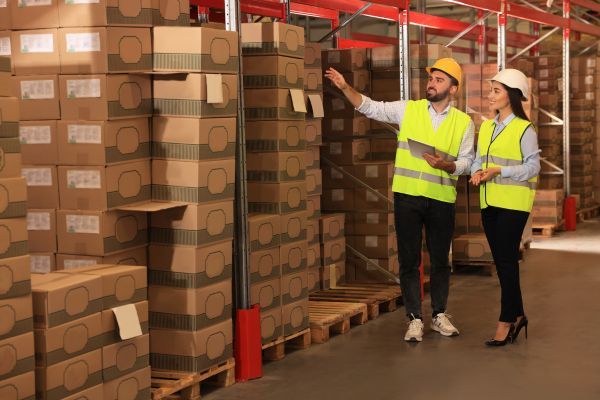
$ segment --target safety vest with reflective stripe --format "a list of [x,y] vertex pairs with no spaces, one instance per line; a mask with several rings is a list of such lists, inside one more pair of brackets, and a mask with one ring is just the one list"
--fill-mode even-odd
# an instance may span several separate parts
[[451,175],[444,171],[431,167],[424,159],[413,157],[410,153],[408,145],[408,138],[433,146],[437,154],[449,161],[456,161],[463,138],[471,120],[469,116],[453,107],[449,111],[447,116],[435,132],[434,131],[429,111],[429,103],[428,100],[408,101],[404,116],[398,136],[398,145],[395,161],[395,171],[392,188],[394,192],[402,193],[414,196],[421,196],[453,204],[456,200],[456,185],[458,177]]
[[[529,121],[515,117],[492,141],[492,137],[495,127],[494,120],[488,120],[483,123],[480,130],[478,141],[478,147],[482,160],[482,168],[514,166],[523,164],[523,155],[521,149],[521,139],[527,128],[531,125]],[[483,184],[480,190],[480,207],[483,209],[490,206],[528,212],[532,209],[538,180],[537,176],[526,181],[519,181],[497,175],[494,179]]]

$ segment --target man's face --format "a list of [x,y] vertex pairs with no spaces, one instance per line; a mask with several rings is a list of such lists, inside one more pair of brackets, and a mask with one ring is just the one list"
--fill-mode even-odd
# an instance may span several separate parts
[[444,73],[440,71],[433,71],[429,76],[426,93],[426,99],[432,102],[437,102],[442,101],[449,97],[453,86],[451,81],[449,77]]

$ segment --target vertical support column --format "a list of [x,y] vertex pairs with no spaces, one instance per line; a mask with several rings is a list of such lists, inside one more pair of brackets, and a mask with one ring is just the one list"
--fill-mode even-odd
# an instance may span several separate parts
[[498,70],[502,70],[506,68],[506,27],[507,19],[506,0],[501,0],[501,11],[498,15],[498,29],[497,58]]
[[[419,29],[419,44],[422,45],[427,44],[427,36],[426,29],[424,26],[420,26]],[[426,14],[426,0],[417,0],[417,11],[422,14]]]
[[564,185],[565,193],[567,196],[571,194],[570,179],[570,105],[569,101],[570,85],[570,33],[570,0],[563,0],[563,16],[567,22],[567,27],[563,29],[563,44],[562,48],[563,52],[563,123],[563,157]]
[[488,54],[487,50],[487,20],[480,20],[483,18],[484,14],[483,10],[477,10],[477,18],[481,21],[479,25],[478,48],[478,59],[480,64],[484,64],[487,63],[487,58]]
[[409,31],[410,27],[409,22],[409,0],[406,0],[404,9],[400,10],[399,15],[399,61],[400,95],[400,100],[410,100],[410,85],[411,81],[410,74],[410,42]]
[[[530,30],[532,35],[536,36],[536,38],[539,38],[540,34],[540,24],[534,23],[530,23],[531,28]],[[539,56],[539,45],[535,45],[530,51],[530,55],[533,56]]]
[[[333,35],[332,40],[332,47],[334,48],[338,48],[338,46],[339,32],[337,32]],[[339,11],[337,19],[333,20],[331,20],[331,29],[332,31],[338,28],[339,26]]]
[[284,11],[285,15],[284,16],[285,20],[284,22],[289,24],[290,22],[291,24],[291,11],[290,0],[282,0],[282,1],[284,5]]

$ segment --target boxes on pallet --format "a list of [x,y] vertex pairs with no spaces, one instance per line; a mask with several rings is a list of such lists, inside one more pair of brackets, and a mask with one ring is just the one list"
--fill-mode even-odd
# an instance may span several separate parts
[[278,246],[274,248],[251,252],[249,261],[250,279],[251,284],[263,283],[275,279],[279,279],[281,276],[280,251]]
[[321,254],[323,265],[325,266],[338,263],[345,261],[346,257],[346,239],[347,238],[343,237],[338,239],[326,241],[321,244]]
[[[250,251],[252,252],[277,247],[281,244],[282,235],[281,217],[277,215],[267,214],[250,214],[248,218],[248,225],[250,240]],[[300,221],[298,220],[297,232],[300,233]]]
[[293,303],[287,304],[283,306],[282,311],[283,316],[282,318],[283,330],[284,336],[288,336],[303,330],[309,328],[309,301],[307,296],[306,298]]
[[330,140],[340,136],[363,136],[370,132],[371,125],[370,120],[362,115],[361,117],[347,118],[327,118],[323,120],[323,135]]
[[[13,121],[24,120],[55,120],[60,119],[58,75],[36,75],[32,76],[15,76],[11,78],[12,91],[18,98],[18,104],[17,113],[14,117],[9,108],[6,120],[9,124],[12,123],[12,127],[15,132],[12,136],[18,136],[18,127],[14,125]],[[2,103],[10,103],[11,99],[3,100]],[[3,112],[5,107],[2,106]]]
[[466,234],[454,238],[452,242],[452,258],[453,262],[481,262],[486,263],[493,262],[493,258],[491,252],[486,236],[482,234]]
[[261,343],[264,345],[277,339],[283,336],[282,315],[282,308],[277,308],[267,311],[261,310],[260,318],[261,336]]
[[327,158],[334,163],[338,165],[353,165],[358,162],[366,160],[369,154],[370,148],[370,141],[360,139],[358,140],[339,142],[329,142],[325,143],[321,150],[322,156]]
[[146,245],[142,245],[131,249],[127,249],[107,255],[99,256],[64,254],[56,254],[56,270],[65,270],[99,264],[116,264],[121,265],[144,266],[148,266],[148,260],[146,252]]
[[304,63],[302,59],[279,56],[263,56],[261,57],[245,57],[243,64],[243,74],[244,88],[252,89],[261,88],[287,88],[304,89]]
[[190,0],[152,0],[153,14],[153,26],[190,26]]
[[360,210],[372,211],[391,210],[392,207],[388,201],[393,198],[393,192],[391,186],[391,185],[384,189],[375,189],[381,196],[379,196],[370,190],[361,188],[354,189],[354,208]]
[[[386,188],[391,185],[394,171],[393,163],[384,161],[366,161],[362,163],[350,166],[344,166],[344,170],[354,177],[360,180],[373,188]],[[335,169],[331,168],[324,168],[324,179],[328,188],[342,188],[351,189],[356,187],[356,183],[347,176]]]
[[306,125],[305,121],[248,121],[246,125],[246,145],[248,152],[259,152],[298,151],[306,151]]
[[52,272],[56,270],[56,257],[55,253],[36,253],[30,252],[30,269],[32,273],[45,274]]
[[27,210],[27,225],[28,233],[29,249],[31,252],[46,253],[56,253],[57,249],[56,234],[57,234],[56,223],[56,210],[52,209],[44,210],[31,208]]
[[307,110],[302,89],[249,89],[244,91],[245,110],[245,116],[247,121],[270,120],[304,120]]
[[278,215],[281,235],[280,245],[285,245],[292,242],[305,241],[307,240],[308,213],[305,210],[286,214]]
[[11,29],[17,29],[21,30],[26,29],[55,28],[59,27],[59,10],[58,6],[59,0],[49,0],[42,2],[28,0],[20,1],[18,5],[12,0],[9,9],[10,11]]
[[248,187],[248,206],[250,212],[255,212],[277,214],[285,214],[300,211],[306,211],[307,205],[306,182],[288,182],[276,184],[270,183],[261,183],[249,182]]
[[16,31],[12,31],[11,38],[12,52],[11,57],[13,64],[15,73],[19,75],[45,75],[58,74],[60,71],[60,63],[58,33],[58,29],[34,29],[36,30]]
[[281,299],[282,291],[281,284],[282,286],[281,276],[277,277],[277,278],[269,280],[252,283],[250,287],[250,300],[251,304],[257,304],[260,306],[261,312],[266,312],[272,310],[281,310]]
[[279,249],[279,257],[282,275],[290,274],[294,274],[306,269],[307,265],[307,248],[308,248],[306,240],[300,240],[300,241],[284,244]]
[[[0,392],[6,395],[7,400],[20,400],[35,399],[35,373],[32,371],[17,376],[15,377],[0,381]],[[101,400],[101,397],[96,397],[95,398],[91,398],[88,400]]]
[[59,24],[61,27],[108,26],[127,26],[150,27],[153,25],[153,7],[152,0],[142,0],[136,3],[121,3],[117,0],[106,0],[108,1],[88,2],[80,2],[76,1],[64,2],[60,1],[58,4],[59,16]]
[[275,183],[293,181],[301,181],[307,179],[307,174],[304,162],[304,154],[300,152],[269,152],[267,153],[249,153],[247,156],[247,175],[248,181],[259,182],[270,182]]
[[325,71],[330,68],[334,68],[341,73],[346,73],[358,70],[365,70],[368,66],[368,58],[367,49],[363,48],[353,48],[351,49],[330,49],[322,51],[322,69]]
[[57,122],[52,120],[47,121],[21,121],[19,129],[19,137],[21,145],[21,153],[23,164],[52,165],[58,165]]
[[245,56],[256,56],[277,55],[303,59],[305,54],[305,50],[304,29],[297,26],[276,22],[270,23],[245,23],[241,24],[241,40],[242,54]]
[[281,303],[284,309],[286,305],[301,301],[304,299],[308,300],[308,269],[301,270],[302,271],[294,273],[283,274],[281,280]]

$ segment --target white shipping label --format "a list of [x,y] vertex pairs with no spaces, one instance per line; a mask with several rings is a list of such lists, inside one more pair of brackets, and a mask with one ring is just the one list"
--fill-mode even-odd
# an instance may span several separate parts
[[68,143],[73,144],[102,144],[102,127],[99,125],[68,125]]
[[366,200],[369,202],[377,202],[379,199],[379,197],[375,194],[369,191],[367,191],[366,194]]
[[332,169],[331,170],[331,175],[332,179],[343,179],[343,173],[339,172],[338,170]]
[[20,37],[20,48],[21,53],[54,53],[54,38],[52,34],[21,34]]
[[365,174],[367,178],[378,178],[379,176],[379,170],[378,166],[373,165],[369,165],[365,167]]
[[30,271],[34,273],[51,273],[51,256],[47,255],[40,256],[38,255],[30,255]]
[[25,177],[28,186],[32,187],[49,186],[53,186],[52,173],[51,168],[22,168],[21,173],[23,177]]
[[378,236],[366,236],[365,239],[365,247],[370,248],[374,248],[378,247]]
[[586,92],[585,96],[586,100],[594,100],[595,96],[594,92]]
[[7,6],[7,0],[0,0],[0,8],[6,8]]
[[538,59],[538,61],[539,65],[544,66],[548,65],[548,58],[544,57],[542,57]]
[[337,98],[335,98],[331,100],[332,108],[334,111],[338,111],[346,109],[345,108],[345,102],[343,99]]
[[71,53],[86,52],[97,52],[101,51],[100,32],[92,32],[90,33],[76,33],[66,34],[66,46],[67,52]]
[[19,131],[20,143],[23,144],[52,144],[51,130],[51,126],[21,126]]
[[594,84],[594,75],[588,75],[584,78],[584,82],[586,85],[590,85]]
[[19,0],[18,2],[18,6],[21,7],[44,6],[51,6],[52,4],[52,0]]
[[332,201],[344,201],[344,190],[342,189],[333,189],[331,195]]
[[11,56],[11,42],[10,37],[4,37],[0,38],[0,56]]
[[97,98],[101,97],[100,79],[79,79],[77,80],[67,80],[67,96],[70,98]]
[[540,81],[539,84],[539,88],[542,89],[548,89],[549,85],[547,81]]
[[66,270],[71,269],[88,266],[95,265],[99,262],[93,259],[65,259],[64,262],[64,269]]
[[330,51],[329,50],[327,60],[328,58],[328,63],[340,63],[341,59],[341,52],[339,51]]
[[67,170],[67,187],[73,189],[101,189],[101,176],[100,171],[94,170]]
[[366,220],[367,224],[379,224],[380,219],[378,213],[367,213],[366,216]]
[[543,78],[547,78],[549,75],[549,70],[545,69],[541,70],[540,71],[540,77]]
[[30,231],[49,231],[51,228],[50,213],[46,212],[27,212],[27,229]]
[[72,215],[66,215],[66,225],[68,233],[76,233],[99,234],[100,232],[100,220],[99,216]]
[[331,127],[333,131],[343,131],[344,129],[344,119],[332,119],[331,122]]
[[36,80],[32,81],[21,81],[21,98],[24,100],[33,100],[54,99],[55,95],[54,80]]
[[334,155],[341,155],[342,153],[342,143],[338,142],[334,142],[336,143],[330,143],[329,146],[329,154]]

